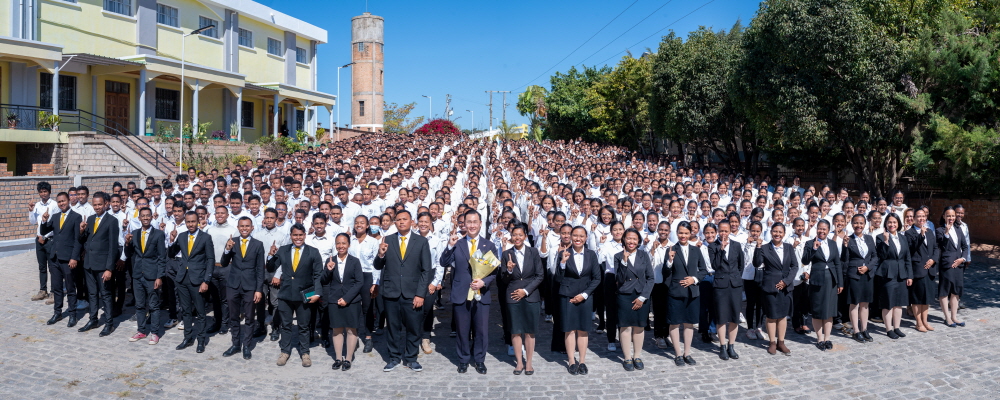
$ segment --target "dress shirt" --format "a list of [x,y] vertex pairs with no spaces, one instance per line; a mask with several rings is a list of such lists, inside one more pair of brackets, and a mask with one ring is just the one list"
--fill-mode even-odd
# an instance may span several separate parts
[[756,267],[753,263],[753,257],[755,246],[753,243],[740,243],[744,256],[745,263],[742,275],[742,279],[747,280],[753,280],[754,278]]
[[335,247],[335,236],[332,236],[330,232],[325,232],[324,236],[312,235],[308,235],[304,243],[315,248],[320,251],[319,252],[323,261],[324,262],[336,254]]
[[[34,207],[29,213],[29,222],[34,225],[36,225],[36,235],[40,235],[40,226],[46,221],[41,218],[47,211],[50,217],[61,213],[55,200],[50,198],[45,202],[39,201],[35,203]],[[50,237],[54,235],[54,232],[50,232],[44,237]]]
[[[577,253],[575,249],[571,247],[570,249],[575,265],[578,274],[582,274],[582,269],[584,265],[584,252]],[[589,295],[586,293],[579,293],[585,300],[589,298]],[[560,263],[560,268],[566,270],[566,263]]]
[[600,247],[598,263],[603,265],[606,274],[614,274],[616,269],[616,264],[614,260],[615,255],[623,251],[623,247],[621,243],[611,240],[609,240]]
[[[514,269],[523,272],[522,267],[524,263],[525,252],[525,248],[523,244],[521,249],[517,249],[516,247],[512,247],[515,258],[516,265],[515,265]],[[530,296],[530,292],[524,289],[526,298],[529,294]]]
[[215,254],[215,263],[220,263],[226,244],[230,238],[239,237],[239,233],[235,226],[227,222],[224,224],[214,224],[209,226],[205,229],[205,233],[209,234],[213,243]]

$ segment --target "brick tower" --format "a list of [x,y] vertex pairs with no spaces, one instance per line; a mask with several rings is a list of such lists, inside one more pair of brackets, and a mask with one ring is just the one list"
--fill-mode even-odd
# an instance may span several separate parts
[[384,55],[383,51],[384,39],[383,33],[384,21],[382,17],[366,13],[352,18],[352,69],[351,128],[375,132],[382,131],[384,122],[384,101],[383,78]]

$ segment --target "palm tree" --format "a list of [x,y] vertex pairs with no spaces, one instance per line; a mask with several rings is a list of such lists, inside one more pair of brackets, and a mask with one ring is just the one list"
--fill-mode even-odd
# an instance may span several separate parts
[[517,108],[522,116],[529,116],[530,120],[530,132],[534,132],[536,129],[543,129],[544,120],[547,116],[547,112],[546,97],[548,93],[544,87],[536,85],[532,85],[527,87],[525,91],[518,96]]

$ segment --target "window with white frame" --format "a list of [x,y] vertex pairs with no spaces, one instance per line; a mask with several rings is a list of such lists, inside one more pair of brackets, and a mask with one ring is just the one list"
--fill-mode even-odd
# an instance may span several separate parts
[[267,52],[272,55],[278,56],[282,56],[282,45],[281,41],[272,38],[268,38],[268,43]]
[[104,10],[110,12],[128,16],[132,16],[132,4],[131,0],[104,0]]
[[242,103],[241,126],[247,128],[254,128],[254,102],[244,101]]
[[298,63],[302,63],[304,64],[308,63],[306,50],[300,47],[296,47],[296,60]]
[[215,27],[204,31],[201,35],[210,37],[218,39],[218,27],[219,25],[217,21],[213,19],[201,16],[199,16],[199,29],[210,25]]
[[176,8],[161,4],[157,4],[157,23],[166,25],[174,27],[179,27],[178,9]]
[[251,48],[253,47],[253,32],[239,27],[239,45]]
[[[74,111],[77,109],[76,99],[77,97],[77,81],[76,77],[67,75],[60,75],[58,81],[59,110]],[[48,73],[40,73],[40,79],[39,91],[40,99],[40,107],[48,109],[52,107],[52,87],[53,75]]]

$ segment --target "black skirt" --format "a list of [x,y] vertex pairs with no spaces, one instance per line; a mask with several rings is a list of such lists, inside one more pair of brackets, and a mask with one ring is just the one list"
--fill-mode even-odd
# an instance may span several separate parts
[[356,329],[360,329],[362,324],[361,312],[362,308],[361,301],[342,307],[334,303],[328,303],[327,307],[330,323],[330,327],[334,329],[347,328]]
[[914,305],[929,305],[936,300],[938,288],[934,280],[934,278],[928,275],[927,277],[913,279],[913,283],[909,288],[909,304]]
[[767,319],[781,319],[792,315],[793,311],[792,295],[791,291],[780,290],[776,293],[764,293],[764,313]]
[[951,268],[941,267],[940,280],[938,287],[937,297],[946,297],[952,295],[962,296],[964,285],[964,268]]
[[695,324],[699,323],[700,302],[698,297],[683,298],[668,297],[668,325]]
[[561,323],[562,332],[581,331],[589,331],[593,325],[592,319],[593,309],[593,296],[588,297],[585,301],[575,304],[570,302],[571,297],[561,296],[559,296]]
[[848,304],[870,303],[874,301],[874,281],[871,273],[861,274],[858,280],[856,280],[846,276],[847,284],[846,288],[847,294],[847,300]]
[[641,327],[645,328],[647,326],[650,310],[650,302],[648,298],[637,311],[632,309],[634,300],[640,296],[637,294],[617,294],[617,313],[618,321],[617,326],[621,328],[628,327]]
[[[837,294],[832,282],[822,285],[813,285],[809,284],[800,286],[798,290],[805,289],[809,291],[810,315],[813,319],[826,319],[833,318],[837,313]],[[828,279],[833,279],[831,273]]]
[[896,307],[903,307],[908,305],[909,299],[908,288],[904,279],[895,279],[883,277],[879,277],[878,282],[880,289],[879,305],[881,309],[890,309]]
[[721,325],[727,323],[739,323],[739,317],[742,311],[742,299],[743,287],[734,288],[728,287],[726,288],[715,288],[714,292],[716,311],[716,324]]
[[535,302],[531,303],[523,300],[519,302],[511,302],[510,300],[506,303],[507,311],[508,325],[510,333],[514,335],[521,334],[536,334],[538,330],[538,323],[541,306],[541,302]]

